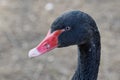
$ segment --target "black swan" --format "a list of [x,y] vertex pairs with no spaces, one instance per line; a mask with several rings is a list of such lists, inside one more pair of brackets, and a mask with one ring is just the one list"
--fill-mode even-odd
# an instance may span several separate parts
[[51,28],[48,32],[48,33],[44,40],[36,47],[29,51],[29,57],[35,57],[43,54],[57,47],[57,48],[66,47],[72,45],[77,45],[78,47],[78,63],[77,70],[76,70],[74,75],[72,79],[73,80],[97,80],[98,73],[99,69],[100,60],[101,46],[100,39],[100,35],[96,24],[92,17],[91,17],[87,14],[83,12],[76,10],[77,11],[72,11],[66,12],[60,16],[52,23]]

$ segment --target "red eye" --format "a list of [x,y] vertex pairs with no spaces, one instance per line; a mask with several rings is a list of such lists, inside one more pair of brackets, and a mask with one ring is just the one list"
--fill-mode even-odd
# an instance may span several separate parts
[[65,26],[65,31],[68,31],[72,28],[68,26],[66,28]]

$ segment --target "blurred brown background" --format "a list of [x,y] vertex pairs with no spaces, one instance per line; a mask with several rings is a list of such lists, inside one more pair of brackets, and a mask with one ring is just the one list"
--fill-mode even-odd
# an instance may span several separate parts
[[120,0],[0,0],[0,80],[70,80],[76,68],[77,62],[77,51],[76,46],[68,47],[66,48],[56,49],[50,52],[49,53],[33,59],[29,59],[28,56],[28,51],[32,48],[36,46],[45,36],[51,24],[55,18],[65,11],[69,10],[73,10],[77,9],[85,12],[91,15],[95,20],[98,26],[101,33],[102,45],[102,53],[101,62],[98,80],[120,80],[120,26]]

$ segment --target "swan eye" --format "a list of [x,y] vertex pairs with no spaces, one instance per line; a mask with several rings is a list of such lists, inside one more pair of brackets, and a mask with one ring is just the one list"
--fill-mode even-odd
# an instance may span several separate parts
[[65,31],[67,31],[71,30],[71,27],[67,26],[66,28],[65,26]]

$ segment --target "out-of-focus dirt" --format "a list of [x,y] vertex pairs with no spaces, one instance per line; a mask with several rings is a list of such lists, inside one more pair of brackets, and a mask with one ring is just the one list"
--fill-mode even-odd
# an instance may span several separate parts
[[[55,18],[65,11],[69,10],[73,10],[77,9],[85,12],[89,14],[95,19],[101,33],[102,49],[101,63],[100,68],[98,80],[120,80],[120,26],[120,0],[51,0],[0,0],[0,80],[70,80],[72,76],[74,73],[77,63],[77,51],[76,46],[68,47],[66,48],[56,49],[50,52],[49,53],[33,59],[29,59],[27,55],[29,50],[37,45],[45,36],[51,24]],[[50,10],[45,8],[45,7],[48,3],[52,3],[54,8]]]

